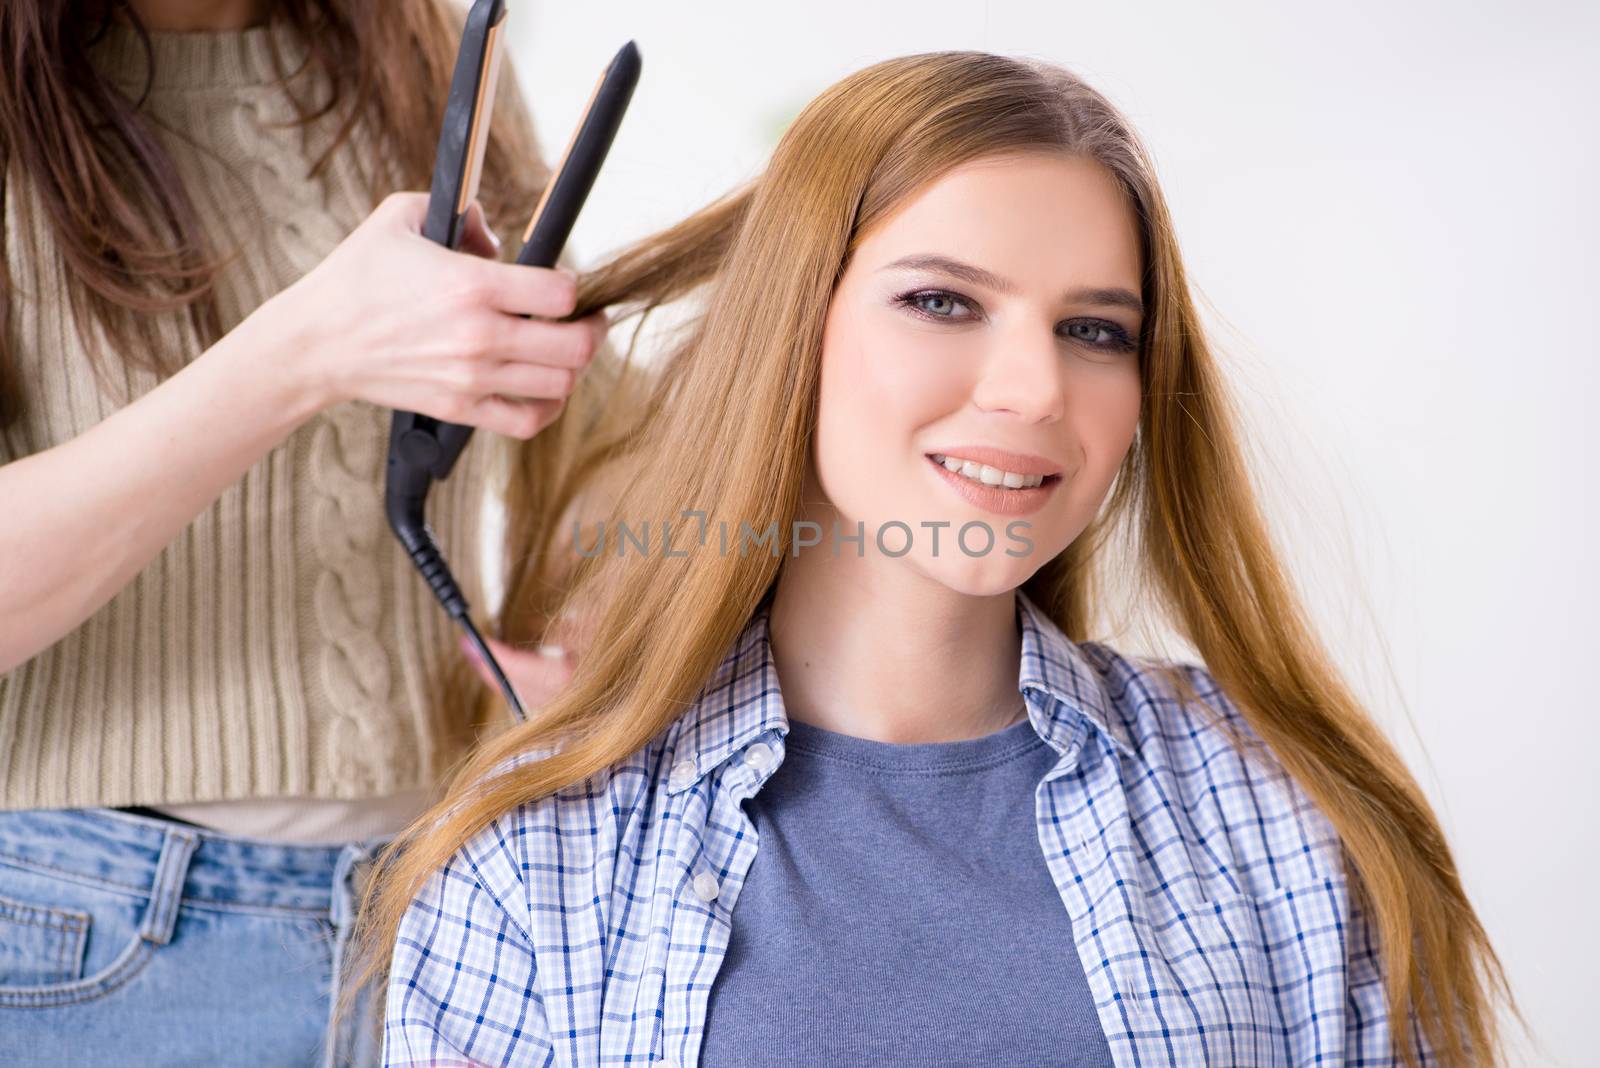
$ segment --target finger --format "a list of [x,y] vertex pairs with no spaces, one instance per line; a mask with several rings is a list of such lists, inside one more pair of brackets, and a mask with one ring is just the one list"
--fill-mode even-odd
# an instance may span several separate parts
[[493,639],[485,639],[491,651],[518,695],[525,705],[538,706],[545,704],[570,682],[574,666],[572,659],[559,647],[545,645],[530,649],[518,648]]
[[499,684],[493,673],[469,639],[464,636],[461,640],[462,648],[475,672],[485,684],[491,688],[498,688]]
[[502,263],[483,263],[481,268],[490,306],[507,313],[559,319],[575,311],[577,286],[575,274],[563,268],[552,268]]
[[[510,678],[513,668],[519,668],[526,673],[542,669],[553,670],[543,663],[535,665],[531,658],[536,657],[542,662],[565,660],[567,653],[561,646],[547,643],[528,648],[513,645],[498,639],[484,635],[480,635],[489,652]],[[461,648],[474,666],[487,681],[495,682],[493,672],[471,639],[463,634],[460,640]]]
[[542,673],[549,675],[559,675],[567,658],[567,652],[560,644],[546,643],[530,646],[514,645],[492,637],[485,637],[484,642],[510,677],[513,670],[530,676]]
[[605,309],[600,309],[577,321],[587,325],[594,333],[594,349],[605,343],[609,335],[611,323]]
[[565,404],[565,398],[517,400],[496,395],[480,398],[471,406],[467,421],[473,425],[505,436],[526,439],[533,437],[557,418]]
[[484,390],[511,399],[563,399],[570,395],[578,373],[576,369],[515,361],[504,361],[494,365],[483,374]]
[[[460,648],[476,672],[493,686],[495,680],[478,649],[469,636],[461,635],[459,639]],[[485,645],[492,645],[493,639],[484,638]]]
[[602,335],[592,316],[573,321],[558,322],[502,314],[490,329],[491,335],[484,354],[509,361],[529,362],[563,368],[581,368],[589,362]]
[[462,239],[459,247],[461,251],[489,259],[498,260],[501,247],[500,241],[488,224],[484,210],[480,202],[475,200],[469,205]]
[[528,673],[553,672],[559,674],[563,663],[569,663],[573,657],[561,643],[547,642],[532,646],[516,646],[492,637],[485,637],[484,642],[504,669],[509,665],[515,666]]

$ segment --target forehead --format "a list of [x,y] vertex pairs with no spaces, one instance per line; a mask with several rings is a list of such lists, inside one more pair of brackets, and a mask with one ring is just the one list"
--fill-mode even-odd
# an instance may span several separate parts
[[1090,159],[1040,152],[1032,152],[970,160],[945,172],[906,199],[862,238],[854,260],[869,271],[907,253],[934,252],[973,262],[1013,278],[1022,273],[1056,284],[1065,270],[1077,281],[1124,285],[1137,291],[1141,272],[1138,231],[1132,207],[1125,192],[1105,167]]

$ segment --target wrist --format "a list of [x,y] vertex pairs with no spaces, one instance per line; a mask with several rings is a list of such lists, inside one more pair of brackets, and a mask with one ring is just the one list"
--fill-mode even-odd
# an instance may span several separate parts
[[306,324],[303,317],[285,300],[287,289],[260,305],[239,327],[245,347],[253,354],[249,362],[271,380],[268,388],[276,401],[295,416],[296,425],[348,398],[341,396],[337,385],[328,371],[331,365],[323,353],[321,336]]
[[281,439],[320,412],[338,402],[331,384],[319,368],[325,366],[311,339],[295,329],[293,319],[273,307],[276,297],[261,305],[222,340],[221,362],[242,396],[249,396],[256,411],[266,412],[276,435]]

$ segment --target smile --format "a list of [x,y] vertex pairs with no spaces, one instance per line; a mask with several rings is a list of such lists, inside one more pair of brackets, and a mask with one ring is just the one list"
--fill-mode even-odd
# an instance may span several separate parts
[[931,454],[930,458],[948,471],[984,485],[999,486],[1012,490],[1039,487],[1043,482],[1060,476],[1030,475],[1007,471],[973,461],[940,454]]
[[942,454],[925,454],[934,473],[970,504],[990,513],[1014,516],[1030,514],[1044,507],[1062,480],[1061,474],[1025,475]]

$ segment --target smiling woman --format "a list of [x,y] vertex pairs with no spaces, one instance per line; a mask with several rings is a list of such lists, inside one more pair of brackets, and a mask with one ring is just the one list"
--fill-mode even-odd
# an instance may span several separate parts
[[[368,964],[388,973],[386,1061],[596,1064],[627,1060],[711,1065],[913,1063],[1140,1065],[1496,1064],[1500,970],[1422,791],[1317,642],[1267,535],[1149,157],[1120,113],[1063,68],[979,52],[935,52],[878,62],[830,87],[792,123],[760,178],[581,279],[580,310],[704,298],[704,309],[637,404],[616,404],[564,466],[519,465],[512,483],[506,625],[532,641],[569,605],[597,612],[591,650],[557,699],[477,752],[444,799],[387,851],[362,907]],[[670,523],[682,537],[660,552],[583,555],[569,572],[539,493],[567,494],[602,466],[619,480],[610,521]],[[1125,656],[1097,639],[1109,569],[1132,558],[1152,604],[1204,657],[1195,665]]]

